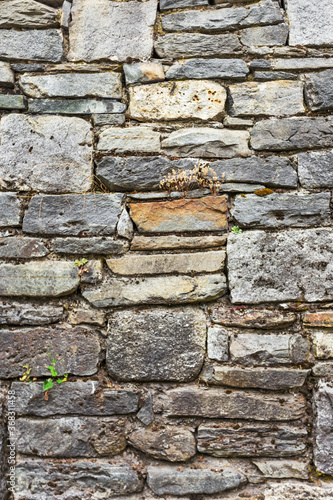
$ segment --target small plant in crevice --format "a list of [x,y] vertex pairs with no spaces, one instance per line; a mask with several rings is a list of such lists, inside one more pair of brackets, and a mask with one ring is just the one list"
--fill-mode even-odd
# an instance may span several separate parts
[[47,379],[44,381],[43,386],[44,393],[44,398],[47,402],[48,398],[48,394],[49,392],[53,387],[55,381],[59,384],[66,382],[68,378],[68,373],[63,374],[65,375],[60,376],[56,370],[55,367],[56,359],[52,359],[51,363],[47,368],[50,372],[51,376]]
[[234,226],[231,228],[231,232],[234,234],[240,234],[242,233],[242,229],[238,226]]
[[25,365],[22,367],[26,369],[25,370],[23,374],[19,379],[22,382],[31,382],[30,378],[31,376],[30,374],[32,369],[28,364],[26,365]]
[[74,263],[74,266],[77,266],[79,270],[78,274],[80,275],[78,276],[82,276],[84,272],[88,272],[88,270],[84,267],[88,260],[84,258],[81,260],[77,259]]

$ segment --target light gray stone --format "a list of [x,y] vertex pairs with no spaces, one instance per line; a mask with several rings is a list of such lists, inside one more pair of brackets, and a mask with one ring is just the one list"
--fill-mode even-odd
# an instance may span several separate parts
[[9,110],[18,110],[22,109],[21,110],[26,108],[26,101],[24,97],[25,96],[20,95],[4,94],[0,94],[0,109]]
[[223,246],[226,242],[227,238],[226,235],[218,236],[209,235],[209,236],[190,237],[173,235],[163,236],[154,236],[148,237],[139,235],[135,235],[131,244],[131,250],[154,250],[177,249],[207,248]]
[[245,79],[249,72],[247,65],[243,60],[237,59],[188,59],[177,63],[176,63],[170,67],[166,73],[166,79],[197,79],[218,78],[233,79],[237,80],[241,79]]
[[153,44],[153,28],[156,16],[157,0],[150,0],[142,2],[131,1],[125,2],[118,2],[106,0],[74,0],[72,10],[72,21],[69,28],[69,36],[70,50],[68,58],[72,61],[98,61],[108,59],[112,61],[125,61],[129,57],[135,59],[148,59],[152,56]]
[[146,62],[144,63],[123,64],[123,68],[127,85],[135,83],[148,83],[162,81],[165,79],[165,76],[162,64],[155,62]]
[[253,128],[251,136],[251,145],[256,150],[267,150],[276,151],[331,147],[333,146],[333,117],[320,117],[312,118],[308,117],[280,118],[282,119],[272,118],[268,120],[259,121]]
[[201,11],[191,10],[179,13],[174,13],[166,15],[162,18],[162,26],[165,31],[193,31],[197,30],[209,32],[234,29],[244,27],[267,25],[282,22],[283,18],[282,12],[277,3],[267,0],[246,7],[235,7],[220,9],[212,9]]
[[63,195],[59,196],[47,195],[46,196],[38,195],[33,197],[23,219],[23,231],[29,233],[35,233],[51,235],[76,236],[86,233],[93,236],[114,234],[118,218],[121,212],[121,206],[123,197],[120,193],[104,194],[89,193],[85,195]]
[[314,46],[333,46],[333,31],[332,33],[333,17],[332,6],[330,0],[323,0],[317,5],[311,0],[287,0],[286,3],[287,14],[290,22],[290,28],[289,45]]
[[17,193],[11,192],[0,192],[0,227],[19,226],[21,222],[20,213],[20,204],[19,199],[16,194]]
[[284,500],[287,498],[291,498],[294,500],[301,500],[305,499],[310,500],[333,500],[332,485],[323,483],[319,485],[304,484],[304,482],[283,482],[285,483],[270,484],[264,491],[264,500]]
[[192,380],[199,374],[204,358],[206,339],[206,320],[203,312],[192,308],[174,309],[157,308],[150,310],[121,311],[113,313],[109,322],[106,361],[108,371],[112,378],[129,381],[187,381]]
[[49,251],[42,241],[34,238],[30,238],[18,237],[12,236],[14,237],[0,238],[0,258],[15,259],[26,259],[42,257],[46,256],[49,252]]
[[11,68],[10,64],[5,62],[0,62],[0,84],[3,86],[13,87],[14,85],[14,73]]
[[254,460],[252,461],[258,468],[266,478],[282,479],[286,478],[307,479],[309,475],[309,465],[307,462],[303,462],[296,460],[287,460],[262,459],[258,460]]
[[63,40],[61,31],[52,29],[48,30],[27,30],[23,31],[7,30],[2,29],[0,32],[0,56],[2,59],[34,61],[39,61],[60,62],[63,55]]
[[89,190],[92,184],[92,136],[89,124],[82,119],[56,116],[33,116],[18,114],[11,114],[1,118],[0,131],[1,142],[0,149],[0,172],[1,184],[7,189],[16,189],[21,191],[58,192],[79,192]]
[[201,469],[187,469],[180,471],[175,467],[159,466],[148,466],[148,476],[147,481],[149,486],[155,494],[160,495],[170,494],[178,496],[189,494],[214,494],[223,492],[238,487],[246,482],[246,477],[238,472],[229,469],[219,472]]
[[111,114],[105,113],[107,114],[92,114],[91,117],[94,126],[104,126],[102,125],[116,126],[123,125],[125,122],[125,115],[119,113]]
[[128,127],[124,128],[112,127],[105,129],[100,133],[98,145],[97,147],[99,151],[107,151],[117,153],[135,152],[152,153],[159,153],[160,149],[160,133],[154,131],[148,127],[141,126],[137,127]]
[[117,99],[121,99],[122,95],[122,90],[121,77],[120,73],[110,72],[102,72],[100,73],[65,73],[38,75],[34,75],[24,74],[19,77],[19,85],[27,96],[38,98],[53,97],[100,97]]
[[240,39],[242,44],[246,46],[281,46],[286,44],[289,31],[288,24],[277,24],[279,25],[250,28],[245,29],[240,32]]
[[160,3],[160,9],[161,11],[169,9],[182,8],[191,7],[200,5],[204,5],[208,6],[208,0],[161,0]]
[[2,356],[2,361],[0,369],[1,378],[12,378],[21,377],[25,370],[23,365],[29,365],[32,377],[49,376],[50,355],[56,359],[55,368],[60,377],[66,373],[75,375],[86,376],[95,374],[98,368],[100,349],[98,334],[85,327],[78,327],[70,328],[58,325],[54,327],[23,328],[14,330],[0,330],[0,341]]
[[249,127],[253,126],[253,119],[251,118],[248,119],[226,116],[223,121],[223,125],[233,128],[232,127],[238,128]]
[[236,34],[232,34],[210,35],[198,33],[173,33],[159,36],[154,44],[155,52],[161,57],[166,57],[176,59],[184,57],[210,57],[230,55],[239,53],[241,49],[241,45]]
[[270,301],[308,301],[313,302],[329,300],[333,298],[332,264],[332,249],[333,237],[331,229],[316,229],[291,230],[287,232],[275,233],[266,233],[262,231],[253,231],[229,236],[227,249],[228,255],[229,283],[233,303],[258,303]]
[[326,152],[309,152],[298,154],[298,174],[301,185],[305,188],[333,188],[333,150]]
[[65,0],[63,3],[61,13],[61,21],[60,23],[62,28],[68,28],[71,18],[71,16],[72,0]]
[[317,225],[325,226],[331,224],[330,205],[331,196],[329,192],[324,193],[305,194],[301,193],[290,193],[280,194],[274,193],[267,196],[258,196],[255,194],[250,194],[245,197],[241,196],[237,196],[235,200],[235,205],[232,214],[238,224],[243,227],[264,227],[268,228],[289,227],[305,227]]
[[298,79],[298,75],[296,74],[284,72],[264,71],[254,71],[253,75],[255,80],[263,81],[282,80],[296,80]]
[[58,306],[34,304],[24,304],[16,302],[12,302],[7,300],[0,300],[0,325],[43,325],[57,322],[61,320],[63,313],[63,306]]
[[296,82],[286,80],[284,81],[277,81],[260,83],[254,82],[248,82],[240,84],[232,85],[229,88],[231,96],[230,101],[230,113],[234,115],[249,116],[256,115],[279,116],[285,116],[303,113],[305,110],[303,103],[303,84]]
[[207,352],[208,358],[220,361],[228,361],[229,357],[229,340],[228,333],[224,329],[216,327],[209,327],[207,331]]
[[289,70],[293,71],[302,70],[313,70],[317,69],[333,68],[333,58],[329,57],[305,57],[289,58],[283,57],[285,58],[276,58],[269,60],[271,61],[264,60],[266,63],[268,68],[275,70]]
[[137,278],[106,278],[100,285],[93,287],[85,287],[82,293],[83,297],[96,307],[111,307],[141,304],[176,304],[202,302],[214,299],[222,295],[226,290],[226,280],[224,275],[212,274],[208,275],[194,277],[186,276],[176,276]]
[[199,156],[211,158],[230,158],[236,156],[246,156],[250,155],[250,151],[248,147],[249,131],[222,129],[203,127],[199,128],[186,128],[177,130],[171,133],[168,138],[162,141],[162,147],[166,153],[172,156]]
[[333,363],[329,361],[327,362],[323,361],[325,362],[317,362],[315,366],[312,369],[312,374],[317,377],[326,377],[329,379],[333,378]]
[[79,278],[78,271],[73,262],[65,262],[57,261],[56,266],[53,261],[44,261],[40,262],[36,261],[18,265],[0,263],[0,295],[5,296],[47,297],[56,297],[69,294],[73,292],[78,288],[79,282]]
[[57,99],[29,99],[28,106],[29,112],[36,113],[61,114],[89,114],[104,113],[108,114],[113,113],[122,113],[126,108],[125,104],[109,99],[100,100],[90,99],[65,99],[61,100]]
[[47,28],[58,27],[60,19],[59,11],[33,0],[7,0],[0,2],[0,28]]
[[117,226],[117,232],[118,236],[125,238],[128,240],[131,240],[133,236],[134,230],[133,224],[127,210],[125,209],[124,208],[120,216]]
[[306,102],[309,107],[311,111],[327,111],[333,108],[333,70],[328,70],[318,73],[312,73],[305,75],[305,96]]
[[319,330],[312,333],[312,341],[314,354],[316,358],[325,359],[333,357],[333,333],[329,333],[324,330]]
[[75,254],[82,255],[86,254],[108,255],[125,253],[128,249],[128,243],[121,240],[117,240],[107,237],[90,237],[88,238],[56,238],[54,242],[54,252],[61,254]]
[[326,474],[333,474],[333,416],[332,412],[333,390],[332,382],[319,381],[317,389],[314,392],[314,397],[313,406],[315,419],[314,430],[315,439],[314,454],[314,462],[317,470]]

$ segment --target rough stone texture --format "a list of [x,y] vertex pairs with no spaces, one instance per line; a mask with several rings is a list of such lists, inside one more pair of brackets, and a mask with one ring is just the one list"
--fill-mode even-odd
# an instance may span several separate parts
[[208,6],[208,0],[161,0],[160,3],[160,9],[161,11],[170,9],[179,8],[183,8],[201,5],[205,5]]
[[24,60],[28,61],[32,60],[39,61],[60,62],[63,55],[63,41],[61,32],[53,29],[47,30],[28,30],[24,31],[6,30],[2,29],[0,32],[0,57],[4,59]]
[[170,426],[160,430],[154,430],[154,431],[146,429],[135,431],[129,437],[129,444],[155,458],[166,460],[173,462],[183,462],[188,460],[196,454],[196,444],[194,436],[190,431],[184,428],[174,428]]
[[333,68],[333,58],[317,57],[298,57],[296,58],[277,58],[270,61],[264,61],[269,65],[266,67],[276,70],[289,70],[293,71],[302,70],[313,70],[317,69]]
[[132,127],[124,128],[113,127],[103,130],[99,136],[98,150],[103,151],[107,151],[115,153],[137,152],[152,153],[158,153],[160,150],[160,134],[147,127]]
[[159,36],[154,44],[155,50],[160,57],[170,57],[174,59],[185,57],[209,57],[231,55],[239,52],[242,47],[236,34],[208,35],[197,33],[173,33],[162,36]]
[[240,39],[242,44],[248,46],[281,46],[286,44],[287,39],[289,31],[289,28],[287,24],[277,24],[279,25],[250,28],[245,29],[241,31]]
[[212,236],[187,237],[174,235],[162,236],[156,236],[146,237],[148,236],[135,235],[131,244],[131,250],[153,250],[176,249],[208,248],[223,246],[226,242],[226,235],[220,236],[210,235]]
[[123,451],[126,447],[126,442],[124,421],[118,418],[70,417],[64,417],[62,418],[41,420],[20,418],[16,423],[17,433],[17,448],[18,452],[28,455],[36,455],[40,457],[54,457],[58,458],[73,457],[94,457],[114,455]]
[[0,227],[19,226],[21,222],[20,213],[20,204],[19,199],[14,192],[10,192],[2,193],[0,191]]
[[275,328],[281,328],[291,326],[297,318],[294,312],[285,312],[274,309],[270,310],[264,309],[250,309],[248,308],[244,309],[224,308],[219,307],[213,310],[212,318],[213,322],[226,326],[233,326],[247,328],[252,328],[268,330]]
[[230,86],[229,88],[231,95],[230,103],[231,103],[230,113],[234,115],[249,116],[257,115],[278,116],[286,116],[299,114],[305,111],[303,103],[303,84],[296,82],[285,80],[261,83],[253,82],[248,82]]
[[188,387],[186,388],[172,389],[165,394],[163,403],[163,408],[167,416],[199,416],[210,418],[250,419],[262,421],[272,420],[283,421],[288,421],[300,418],[304,415],[304,400],[302,396],[298,395],[270,395],[238,391],[231,392],[220,389],[206,389]]
[[75,325],[87,323],[96,325],[103,326],[105,322],[105,315],[103,311],[97,311],[94,309],[79,309],[77,310],[71,311],[68,318],[70,323]]
[[68,294],[73,292],[78,288],[79,282],[79,278],[78,271],[73,262],[58,261],[56,265],[51,261],[40,261],[17,265],[0,263],[0,295],[5,296],[48,297],[56,297]]
[[189,308],[176,311],[158,308],[153,310],[120,311],[113,314],[109,322],[107,352],[106,358],[108,371],[112,377],[117,379],[142,381],[149,380],[170,380],[185,381],[194,379],[199,372],[203,362],[206,338],[206,326],[205,317],[202,311]]
[[51,97],[101,97],[119,99],[122,97],[122,93],[121,74],[112,72],[103,72],[101,73],[65,73],[42,75],[33,75],[25,74],[19,77],[19,85],[27,96],[38,98]]
[[112,114],[106,113],[104,114],[92,114],[91,117],[93,124],[96,126],[110,125],[115,126],[123,125],[125,121],[125,116],[124,114],[116,113]]
[[165,82],[148,85],[142,85],[131,87],[129,89],[130,102],[128,110],[128,114],[130,118],[140,121],[151,120],[162,121],[194,119],[206,120],[213,119],[219,119],[223,112],[226,99],[226,91],[219,83],[203,80],[198,81],[194,80],[180,82]]
[[91,254],[104,255],[121,254],[126,252],[128,248],[128,243],[122,240],[118,240],[108,237],[91,237],[87,238],[56,238],[54,241],[54,252],[61,254]]
[[26,108],[26,102],[24,97],[20,95],[1,94],[0,97],[0,109],[5,110],[22,110]]
[[54,386],[49,394],[49,398],[46,402],[43,397],[43,382],[34,382],[30,384],[15,382],[12,383],[12,387],[17,396],[16,412],[20,416],[24,416],[28,415],[42,417],[68,414],[92,416],[108,416],[132,413],[136,412],[139,407],[139,392],[134,388],[116,389],[101,386],[97,381],[90,380],[86,381],[79,380],[74,382],[69,381],[63,384]]
[[127,85],[135,83],[148,83],[162,81],[165,79],[165,76],[162,64],[155,62],[157,63],[144,63],[124,64],[123,68]]
[[[227,249],[228,253],[229,285],[230,285],[232,301],[236,303],[257,303],[269,301],[284,301],[288,300],[301,301],[318,301],[329,300],[333,298],[332,263],[332,232],[328,229],[306,229],[277,233],[266,233],[262,231],[253,231],[241,234],[229,236]],[[308,273],[311,273],[311,280],[308,279]]]
[[[50,364],[50,355],[56,357],[56,369],[59,375],[67,373],[75,375],[86,376],[91,375],[97,372],[97,365],[99,360],[100,346],[97,334],[85,327],[66,328],[62,326],[53,327],[41,327],[28,329],[10,330],[0,330],[0,340],[2,356],[2,361],[0,369],[0,377],[5,378],[15,378],[23,375],[24,370],[23,365],[28,364],[31,369],[31,377],[51,375],[47,368]],[[75,345],[75,349],[71,348]]]
[[322,359],[333,358],[333,333],[328,333],[324,330],[322,331],[317,331],[312,334],[312,339],[314,355],[318,358]]
[[232,214],[237,223],[243,227],[265,227],[269,228],[288,227],[306,227],[318,225],[324,226],[329,225],[331,221],[330,212],[330,201],[331,195],[328,193],[319,193],[311,194],[295,193],[280,194],[274,193],[267,196],[260,197],[255,194],[250,194],[245,197],[237,196]]
[[139,278],[106,278],[100,285],[93,287],[85,287],[82,293],[83,297],[96,307],[111,307],[142,304],[165,304],[167,305],[208,301],[221,296],[226,290],[226,280],[224,275],[214,274],[194,277],[186,276],[174,276]]
[[200,11],[196,11],[192,10],[179,13],[174,13],[166,15],[162,18],[162,27],[167,31],[192,31],[199,30],[205,32],[210,32],[233,29],[258,25],[265,25],[283,22],[283,15],[278,5],[274,2],[268,0],[249,6],[249,8],[242,7]]
[[0,2],[0,28],[50,28],[59,26],[59,12],[50,7],[44,5],[37,1],[31,0],[8,0]]
[[150,255],[145,255],[129,254],[123,257],[108,259],[107,264],[113,273],[122,275],[167,274],[179,273],[184,274],[217,272],[222,271],[225,258],[225,251],[213,251],[193,253],[173,254],[169,253]]
[[320,46],[324,45],[333,46],[333,34],[332,32],[333,18],[332,6],[330,0],[323,0],[317,5],[310,0],[287,0],[286,4],[287,12],[290,24],[290,30],[289,45],[316,46]]
[[298,79],[298,75],[296,74],[284,72],[264,71],[254,71],[253,75],[255,80],[263,81],[280,80],[296,80]]
[[315,436],[314,457],[314,462],[317,469],[321,472],[327,474],[333,474],[333,417],[332,410],[333,392],[332,383],[328,383],[323,381],[319,381],[318,386],[314,393],[314,401],[315,427],[314,432]]
[[333,160],[333,150],[328,152],[320,152],[302,153],[298,155],[298,173],[301,185],[305,188],[326,188],[324,187],[333,188],[333,170],[332,166]]
[[0,238],[0,258],[15,259],[25,259],[43,257],[47,255],[49,251],[41,240],[31,238],[13,237],[8,238]]
[[235,156],[246,156],[250,154],[248,146],[249,132],[247,131],[224,129],[220,129],[204,127],[198,128],[190,128],[180,129],[171,133],[168,138],[162,141],[162,147],[168,155],[175,156],[201,156],[209,158],[231,158]]
[[277,479],[290,478],[307,479],[309,474],[308,470],[309,468],[309,463],[293,460],[273,460],[261,459],[259,460],[254,460],[252,461],[265,476],[265,477]]
[[0,325],[43,325],[57,322],[62,319],[63,311],[63,306],[52,306],[37,304],[24,304],[16,302],[12,302],[7,300],[0,300]]
[[303,320],[303,325],[305,326],[316,327],[326,327],[333,328],[333,311],[327,310],[321,310],[323,311],[311,312],[306,312],[304,317]]
[[305,97],[307,104],[312,111],[327,111],[333,108],[333,86],[332,82],[333,76],[333,70],[328,70],[318,73],[310,73],[305,76]]
[[14,73],[11,68],[9,63],[4,62],[0,62],[0,83],[2,86],[9,87],[13,87],[14,85],[14,79],[15,81]]
[[256,150],[286,151],[312,148],[329,147],[333,147],[333,117],[319,117],[315,118],[305,117],[286,118],[278,119],[274,118],[258,122],[253,128],[251,136],[251,145]]
[[331,484],[327,484],[323,483],[318,486],[311,485],[298,482],[289,482],[285,484],[271,484],[264,492],[264,500],[284,500],[287,498],[291,498],[294,500],[332,500],[333,496]]
[[28,233],[35,233],[53,235],[70,235],[77,236],[86,233],[93,235],[108,235],[113,234],[121,211],[122,195],[117,193],[111,194],[102,194],[90,193],[85,195],[73,195],[51,196],[53,195],[42,196],[36,195],[32,199],[23,221],[23,230]]
[[307,434],[306,427],[295,427],[273,423],[246,423],[238,426],[232,423],[218,423],[214,424],[203,424],[198,427],[198,452],[205,453],[218,457],[231,457],[235,456],[252,457],[262,456],[273,457],[281,457],[301,454],[305,451]]
[[59,193],[64,192],[77,192],[89,190],[92,183],[92,167],[91,154],[92,136],[89,124],[78,118],[73,118],[53,116],[39,116],[35,117],[19,114],[11,114],[1,118],[0,131],[1,142],[0,151],[0,170],[1,184],[7,189],[16,189],[21,191],[34,190]]
[[98,61],[106,59],[113,61],[125,61],[128,57],[136,59],[147,59],[152,55],[153,45],[153,27],[156,16],[157,0],[150,0],[142,2],[131,1],[125,2],[114,2],[107,0],[74,0],[71,13],[72,19],[69,29],[69,36],[70,50],[68,58],[73,61]]
[[55,99],[33,99],[29,101],[29,112],[35,113],[56,114],[76,114],[83,115],[97,113],[117,113],[115,114],[122,113],[126,107],[123,103],[109,99],[105,100],[83,99],[78,100],[74,99],[61,100]]
[[330,379],[333,377],[333,363],[329,361],[327,362],[323,361],[325,362],[317,362],[315,366],[312,369],[312,374],[316,377],[324,377]]
[[131,240],[133,236],[134,231],[134,227],[130,217],[128,213],[127,209],[123,209],[123,210],[119,218],[119,220],[117,226],[117,235],[128,240]]
[[208,358],[220,361],[227,361],[229,357],[229,338],[227,332],[221,328],[213,327],[209,327],[207,331],[207,352]]
[[198,79],[213,78],[236,79],[236,80],[245,79],[249,71],[248,67],[244,61],[237,59],[187,59],[187,60],[176,63],[169,68],[166,74],[166,79]]

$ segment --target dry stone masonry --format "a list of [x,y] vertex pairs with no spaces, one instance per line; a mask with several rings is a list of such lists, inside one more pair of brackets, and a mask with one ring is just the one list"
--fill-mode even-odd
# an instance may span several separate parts
[[[224,500],[333,500],[333,240],[332,217],[333,156],[333,0],[25,0],[0,0],[0,500]],[[54,369],[58,374],[51,389],[43,387]],[[177,180],[185,174],[192,181]]]

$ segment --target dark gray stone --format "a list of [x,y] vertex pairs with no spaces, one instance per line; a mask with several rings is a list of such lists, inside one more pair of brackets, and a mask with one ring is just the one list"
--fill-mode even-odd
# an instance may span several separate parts
[[50,7],[44,5],[37,1],[31,0],[8,0],[0,2],[0,28],[50,28],[59,26],[59,12]]
[[4,300],[0,300],[0,325],[44,325],[57,322],[62,319],[63,311],[63,306],[56,306],[36,304],[26,304]]
[[313,406],[315,419],[314,430],[315,441],[314,452],[314,462],[317,470],[325,474],[333,474],[333,415],[332,411],[333,399],[333,386],[332,380],[329,382],[319,381],[317,389],[314,392],[314,397]]
[[24,217],[23,224],[23,231],[29,233],[36,233],[54,235],[71,235],[76,236],[86,233],[93,235],[107,235],[114,234],[118,218],[121,212],[122,195],[117,193],[111,194],[102,194],[90,193],[85,195],[78,194],[57,196],[48,195],[44,196],[37,195],[33,197]]
[[60,62],[63,55],[63,40],[61,31],[52,29],[48,30],[27,30],[21,31],[0,29],[0,57],[3,59],[15,60]]
[[14,192],[0,192],[0,227],[20,226],[20,204],[18,198]]
[[0,109],[9,110],[21,110],[26,108],[26,102],[25,97],[21,95],[5,94],[0,94]]
[[305,96],[306,102],[309,107],[312,111],[327,111],[333,109],[333,70],[328,70],[318,73],[312,73],[305,75]]
[[145,398],[143,406],[140,409],[136,416],[143,424],[147,426],[151,424],[153,422],[154,418],[153,405],[153,401],[151,393],[148,393]]
[[198,375],[203,362],[206,340],[206,320],[202,311],[188,308],[174,310],[160,308],[151,310],[133,310],[114,312],[109,322],[107,350],[107,370],[113,378],[123,380],[152,381],[156,380],[163,381],[186,381],[194,379]]
[[72,383],[70,380],[60,385],[55,385],[50,392],[48,401],[44,401],[43,382],[34,382],[30,384],[15,382],[11,383],[17,397],[16,404],[16,411],[19,416],[29,415],[41,417],[70,414],[93,416],[106,416],[126,414],[136,412],[139,407],[139,394],[138,390],[132,388],[122,389],[112,389],[108,387],[103,387],[96,381],[91,380],[87,381],[79,380]]
[[17,237],[13,236],[15,237],[0,238],[0,258],[15,259],[26,259],[42,257],[46,256],[49,252],[42,240],[31,238]]
[[90,237],[88,238],[56,238],[54,242],[54,247],[53,249],[55,253],[64,254],[76,254],[80,255],[89,254],[105,255],[122,254],[128,250],[129,244],[121,240],[117,240],[107,237]]
[[304,193],[290,193],[280,194],[274,193],[267,196],[258,196],[255,194],[249,194],[245,197],[241,196],[236,196],[235,205],[232,214],[237,224],[243,227],[260,227],[264,228],[293,227],[305,227],[317,225],[330,225],[331,221],[330,206],[330,201],[331,195],[328,193],[302,194]]
[[18,73],[35,72],[44,72],[45,68],[43,64],[31,63],[12,63],[11,66],[12,70]]
[[28,99],[28,106],[29,112],[36,113],[63,114],[85,114],[108,113],[106,114],[115,113],[121,113],[125,111],[126,105],[117,101],[104,99],[105,100],[83,99],[68,99],[64,100],[54,99]]
[[328,152],[316,152],[302,153],[298,155],[298,172],[300,183],[303,188],[333,188],[333,150]]
[[218,78],[233,79],[237,80],[241,79],[245,79],[249,71],[248,67],[244,61],[239,59],[188,59],[180,63],[176,63],[170,67],[166,73],[166,79],[195,79]]
[[208,0],[161,0],[160,3],[160,9],[161,11],[169,9],[182,8],[191,7],[200,5],[204,5],[208,6]]
[[161,57],[172,58],[174,59],[186,57],[219,57],[227,55],[232,55],[240,52],[241,46],[237,35],[233,34],[210,35],[198,33],[173,33],[160,36],[158,38],[154,45],[156,53]]

